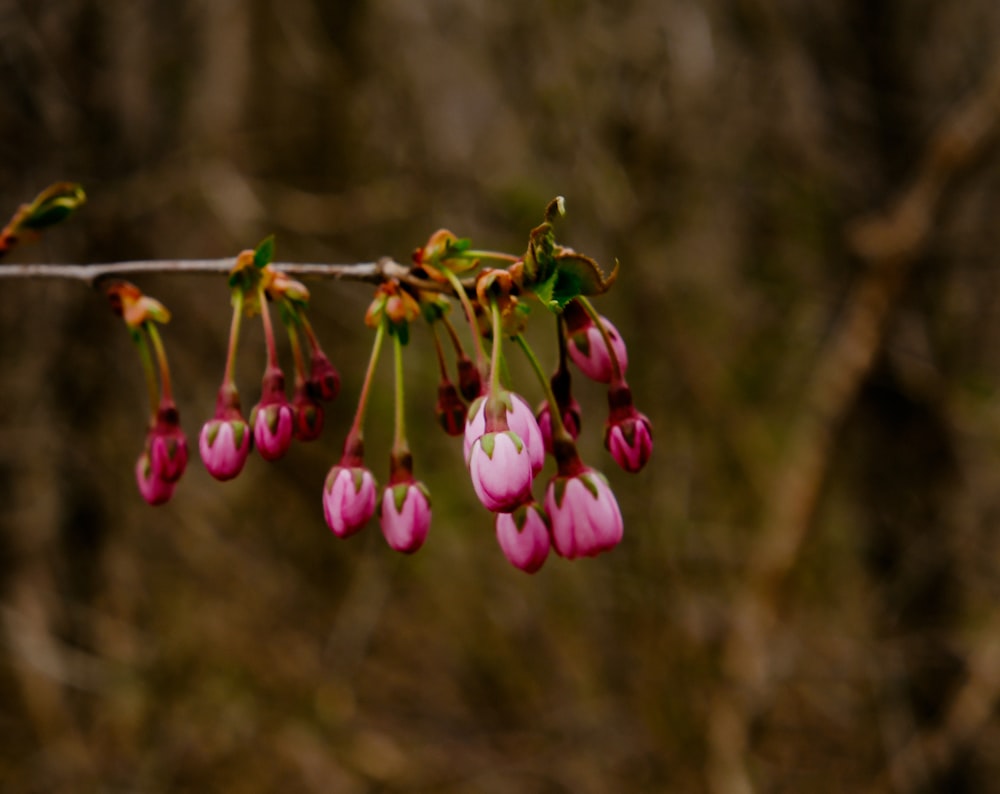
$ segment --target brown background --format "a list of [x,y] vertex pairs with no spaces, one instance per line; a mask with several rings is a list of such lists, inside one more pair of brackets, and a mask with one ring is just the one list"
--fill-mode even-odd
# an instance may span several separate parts
[[[228,257],[274,231],[280,260],[338,262],[407,255],[441,225],[488,247],[520,251],[548,199],[567,197],[563,241],[622,271],[615,291],[598,302],[631,346],[630,383],[657,431],[653,461],[635,478],[620,474],[600,445],[604,392],[580,380],[585,458],[609,474],[626,518],[626,539],[611,555],[571,564],[554,558],[533,578],[507,564],[464,476],[458,446],[435,429],[432,414],[436,378],[428,335],[418,328],[406,358],[416,470],[435,495],[431,538],[416,557],[392,554],[375,526],[343,543],[324,527],[319,492],[351,417],[371,337],[362,323],[369,287],[312,282],[315,325],[345,380],[323,437],[271,466],[254,457],[236,482],[215,484],[195,458],[170,505],[152,510],[135,493],[132,468],[143,441],[145,392],[128,336],[98,295],[75,283],[3,281],[0,320],[0,789],[22,792],[794,792],[1000,792],[1000,733],[993,715],[1000,686],[1000,466],[999,161],[993,135],[1000,115],[1000,6],[990,0],[817,0],[448,1],[0,0],[0,204],[6,214],[55,179],[83,182],[91,200],[75,220],[7,261],[71,262]],[[166,335],[184,424],[192,439],[213,408],[230,314],[222,279],[157,276],[139,282],[175,313]],[[369,462],[383,478],[390,435],[391,376],[380,369],[368,433]],[[255,401],[264,354],[259,328],[248,326],[238,372],[246,407]],[[549,323],[537,317],[529,334],[547,356]],[[519,388],[534,402],[541,394],[515,365]]]

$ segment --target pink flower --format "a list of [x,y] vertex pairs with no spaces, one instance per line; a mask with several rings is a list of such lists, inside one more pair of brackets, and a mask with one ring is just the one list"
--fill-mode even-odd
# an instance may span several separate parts
[[545,509],[552,523],[552,539],[557,553],[570,560],[582,556],[594,556],[617,545],[623,536],[623,521],[618,504],[604,476],[594,470],[584,467],[578,473],[571,475],[560,475],[553,478],[548,487],[545,499]]
[[199,439],[199,451],[205,467],[212,476],[221,481],[232,479],[240,473],[249,455],[251,434],[249,426],[238,414],[235,418],[225,419],[216,417],[206,422],[201,431]]
[[416,552],[423,544],[427,536],[431,519],[431,506],[429,493],[422,483],[415,481],[409,481],[386,486],[379,508],[381,527],[386,540],[392,549],[405,553]]
[[[536,414],[536,420],[539,427],[545,450],[549,454],[553,453],[552,438],[552,419],[551,408],[547,400],[540,405]],[[563,411],[562,416],[563,425],[575,441],[579,437],[581,422],[581,410],[579,404],[574,398]]]
[[528,573],[533,573],[541,567],[547,558],[550,547],[550,532],[548,518],[539,504],[533,502],[521,506],[511,513],[497,513],[496,518],[496,534],[498,543],[508,560],[516,567]]
[[268,461],[274,461],[282,457],[289,449],[294,432],[295,418],[293,408],[282,395],[281,401],[275,401],[268,404],[259,403],[253,410],[251,417],[254,433],[255,444],[262,457]]
[[335,535],[344,539],[360,530],[374,514],[376,506],[376,488],[374,476],[368,469],[361,466],[350,466],[338,465],[331,468],[325,483],[323,497],[324,516],[328,525]]
[[[569,334],[568,354],[582,373],[592,380],[603,383],[610,383],[614,374],[611,356],[600,329],[589,318],[586,323]],[[624,375],[628,362],[627,350],[625,344],[614,325],[602,316],[600,319],[609,337],[614,356],[618,363],[620,374]]]
[[168,501],[172,496],[176,483],[163,480],[155,473],[148,451],[143,451],[137,460],[135,472],[138,486],[141,496],[151,505],[159,505]]
[[147,435],[147,449],[149,453],[150,465],[157,478],[168,483],[176,483],[185,470],[189,457],[186,437],[180,427],[177,410],[172,402],[165,402],[160,405],[155,423]]
[[471,449],[468,466],[474,489],[482,504],[489,510],[495,512],[509,512],[530,498],[530,492],[533,476],[532,463],[528,449],[516,433],[510,430],[497,433],[486,433],[476,440]]
[[652,449],[652,430],[650,421],[646,416],[633,409],[632,414],[607,426],[605,434],[605,445],[620,467],[631,473],[640,471],[649,460]]
[[[537,475],[544,466],[545,448],[541,430],[527,401],[518,394],[511,392],[504,392],[500,398],[505,401],[507,408],[506,418],[509,429],[518,435],[528,450],[531,461],[533,475]],[[487,432],[485,414],[486,402],[487,398],[483,397],[472,403],[470,407],[465,427],[464,445],[464,454],[467,465],[469,462],[473,443]]]

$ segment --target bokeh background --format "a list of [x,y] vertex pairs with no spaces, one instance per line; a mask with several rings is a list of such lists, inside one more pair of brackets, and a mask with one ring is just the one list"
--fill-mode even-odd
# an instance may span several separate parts
[[[324,527],[319,492],[349,425],[372,336],[362,323],[370,286],[312,281],[314,323],[345,381],[322,438],[271,466],[254,457],[237,481],[216,484],[195,458],[170,504],[152,510],[136,494],[132,471],[145,431],[145,392],[133,346],[101,295],[75,283],[5,280],[0,298],[0,789],[13,792],[712,792],[1000,792],[1000,532],[1000,263],[1000,150],[1000,4],[917,0],[542,0],[248,0],[0,0],[0,207],[5,215],[54,180],[81,181],[90,199],[78,216],[7,262],[75,262],[228,257],[275,232],[279,260],[340,263],[406,256],[442,225],[486,247],[519,251],[553,195],[567,197],[561,240],[622,272],[613,291],[598,301],[630,345],[629,383],[656,427],[654,458],[639,476],[621,474],[600,444],[606,405],[601,387],[576,379],[584,414],[583,457],[609,475],[626,519],[626,538],[612,554],[571,564],[554,557],[533,577],[508,565],[463,473],[460,450],[433,423],[436,374],[429,336],[418,328],[406,357],[415,469],[435,496],[429,542],[412,558],[390,552],[375,524],[343,543]],[[230,310],[222,278],[152,275],[136,281],[174,311],[165,336],[188,437],[211,415],[224,357]],[[384,478],[392,427],[389,360],[379,374],[367,434],[369,463]],[[255,402],[264,353],[260,330],[249,324],[237,370],[246,407]],[[550,324],[537,317],[528,334],[551,363]],[[515,363],[517,386],[533,401],[541,394]]]

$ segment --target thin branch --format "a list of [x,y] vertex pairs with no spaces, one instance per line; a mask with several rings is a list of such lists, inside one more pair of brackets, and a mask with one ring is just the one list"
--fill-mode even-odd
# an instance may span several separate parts
[[[95,287],[102,281],[114,277],[164,273],[222,275],[228,274],[234,264],[234,258],[206,260],[152,260],[89,264],[0,264],[0,279],[57,279],[81,281],[88,286]],[[294,276],[337,279],[377,284],[394,277],[425,289],[434,289],[433,285],[413,275],[411,269],[386,257],[373,262],[350,264],[272,263],[270,267]]]

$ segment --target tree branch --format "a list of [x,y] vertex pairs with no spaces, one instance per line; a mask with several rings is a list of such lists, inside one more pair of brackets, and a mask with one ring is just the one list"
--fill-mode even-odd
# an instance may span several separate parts
[[[0,264],[0,279],[53,279],[78,280],[91,287],[96,287],[103,281],[114,277],[166,273],[224,275],[230,273],[236,258],[206,260],[152,260],[89,264]],[[435,289],[434,285],[414,276],[411,269],[386,256],[376,261],[352,264],[270,263],[274,269],[294,276],[336,279],[378,284],[390,278],[396,278],[424,289]]]

